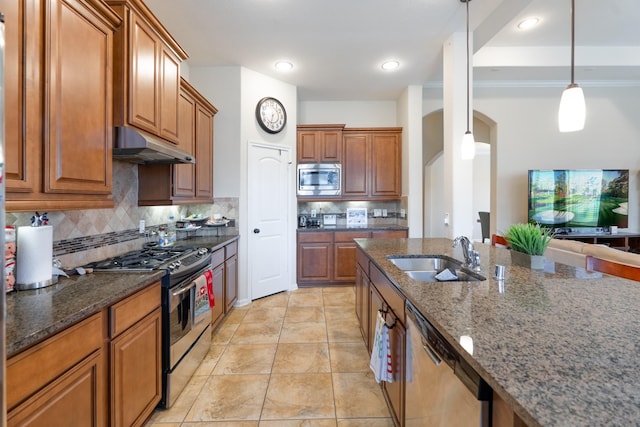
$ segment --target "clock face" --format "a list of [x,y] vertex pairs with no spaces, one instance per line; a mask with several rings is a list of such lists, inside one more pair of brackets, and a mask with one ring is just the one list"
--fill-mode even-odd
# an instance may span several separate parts
[[256,118],[262,129],[269,133],[273,133],[274,134],[279,132],[286,126],[286,112],[282,104],[276,98],[266,97],[259,101],[256,108]]

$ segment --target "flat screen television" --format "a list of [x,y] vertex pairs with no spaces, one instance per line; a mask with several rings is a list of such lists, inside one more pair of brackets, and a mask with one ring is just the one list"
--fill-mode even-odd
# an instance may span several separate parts
[[628,228],[628,204],[629,170],[597,169],[580,169],[578,170],[529,170],[528,185],[528,218],[529,222],[537,223],[543,226],[555,228],[588,228],[617,226],[621,228]]

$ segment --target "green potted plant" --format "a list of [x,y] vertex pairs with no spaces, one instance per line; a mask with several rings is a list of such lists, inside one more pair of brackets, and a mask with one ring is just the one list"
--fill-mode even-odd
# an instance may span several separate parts
[[511,249],[512,263],[519,265],[529,267],[533,269],[544,269],[544,252],[553,237],[554,233],[552,229],[548,228],[544,228],[537,224],[523,223],[517,223],[510,226],[504,235]]

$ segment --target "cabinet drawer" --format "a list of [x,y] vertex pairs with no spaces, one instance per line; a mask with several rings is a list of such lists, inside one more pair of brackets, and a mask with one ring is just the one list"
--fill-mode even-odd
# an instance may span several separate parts
[[375,265],[371,264],[370,267],[370,279],[382,297],[400,320],[404,319],[404,298],[396,290],[394,285],[389,280]]
[[212,253],[212,260],[211,264],[213,268],[214,268],[220,265],[224,262],[225,258],[225,250],[226,249],[222,248],[217,250]]
[[332,243],[333,239],[333,232],[302,232],[298,234],[298,242],[303,243]]
[[148,287],[110,307],[110,337],[112,338],[118,335],[142,319],[148,314],[161,305],[160,281]]
[[369,238],[371,234],[367,231],[347,231],[343,232],[335,232],[335,236],[334,238],[335,242],[350,242],[357,238]]
[[225,246],[226,255],[226,259],[227,259],[237,254],[237,252],[238,246],[237,241],[235,241]]
[[100,312],[61,332],[39,344],[11,358],[7,362],[6,372],[7,408],[11,409],[54,380],[94,351],[101,348],[103,341],[103,314]]

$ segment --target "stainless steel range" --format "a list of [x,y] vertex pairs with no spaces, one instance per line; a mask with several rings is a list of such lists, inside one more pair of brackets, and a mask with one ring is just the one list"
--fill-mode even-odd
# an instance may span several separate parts
[[162,368],[163,393],[160,406],[166,408],[172,405],[207,353],[211,342],[211,309],[209,299],[209,289],[211,285],[211,256],[207,248],[193,248],[186,246],[173,246],[171,247],[148,247],[108,259],[92,263],[86,266],[98,271],[109,272],[127,272],[165,270],[166,273],[161,280],[162,290]]

